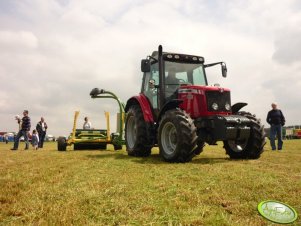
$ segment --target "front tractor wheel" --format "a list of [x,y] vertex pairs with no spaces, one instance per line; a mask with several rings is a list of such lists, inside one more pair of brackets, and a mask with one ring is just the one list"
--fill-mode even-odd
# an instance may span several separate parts
[[140,107],[137,105],[133,105],[129,110],[127,114],[125,125],[125,133],[126,149],[128,153],[128,155],[132,156],[136,156],[145,157],[150,155],[152,146],[148,144],[147,131],[147,126],[145,121],[144,120],[143,114]]
[[250,119],[252,123],[251,124],[250,138],[240,141],[224,141],[224,147],[226,151],[227,154],[233,159],[258,159],[263,151],[263,148],[265,144],[265,139],[264,126],[261,124],[259,119],[258,119],[253,115],[247,112],[238,112],[238,114],[246,117]]
[[160,153],[164,160],[170,162],[189,162],[195,154],[194,155],[194,150],[196,146],[197,137],[196,132],[196,128],[192,120],[189,115],[180,109],[174,109],[166,112],[162,118],[160,122],[158,136],[158,141],[159,145]]

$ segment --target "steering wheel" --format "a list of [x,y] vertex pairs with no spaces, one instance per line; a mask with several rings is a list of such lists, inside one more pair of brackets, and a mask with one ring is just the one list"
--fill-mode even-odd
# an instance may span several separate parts
[[183,79],[179,79],[179,84],[182,85],[193,85],[191,83],[187,82]]

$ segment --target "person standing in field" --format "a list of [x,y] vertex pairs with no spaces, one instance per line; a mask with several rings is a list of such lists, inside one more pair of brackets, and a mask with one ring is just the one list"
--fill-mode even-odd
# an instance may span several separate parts
[[19,125],[19,131],[16,136],[15,139],[13,148],[10,150],[18,150],[19,142],[19,141],[22,136],[24,137],[25,145],[25,150],[28,150],[29,146],[29,141],[28,136],[31,126],[31,121],[29,116],[28,115],[28,110],[24,110],[23,113],[23,118],[21,119],[16,117],[17,121]]
[[43,117],[41,117],[41,120],[37,123],[36,127],[37,133],[38,131],[39,141],[39,146],[37,147],[42,148],[43,148],[43,145],[45,138],[48,126]]
[[275,139],[277,136],[278,142],[277,146],[278,150],[282,150],[283,145],[282,134],[282,126],[286,125],[285,124],[285,118],[281,110],[277,108],[277,104],[275,103],[273,103],[271,104],[272,108],[273,109],[268,112],[266,121],[270,124],[270,142],[272,149],[272,150],[276,150]]
[[32,135],[32,140],[31,140],[33,148],[35,149],[33,150],[38,150],[39,144],[39,138],[38,134],[36,130],[33,130]]
[[83,129],[92,129],[92,125],[87,116],[86,118],[85,116],[84,121],[85,121],[83,125]]
[[8,141],[8,134],[6,134],[8,133],[4,134],[4,140],[7,145]]

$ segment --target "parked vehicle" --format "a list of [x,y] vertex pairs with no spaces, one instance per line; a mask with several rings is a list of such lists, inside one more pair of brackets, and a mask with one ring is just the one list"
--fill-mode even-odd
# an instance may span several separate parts
[[[132,97],[127,101],[125,108],[126,113],[125,134],[126,148],[129,156],[150,156],[152,147],[158,146],[163,160],[170,162],[189,162],[196,155],[203,151],[204,144],[215,145],[217,141],[223,141],[226,152],[232,159],[256,159],[260,157],[265,143],[264,128],[260,121],[255,115],[241,110],[248,103],[237,103],[231,106],[230,89],[217,86],[208,86],[206,74],[206,68],[221,64],[222,77],[227,77],[227,68],[224,62],[205,64],[205,59],[200,56],[163,52],[163,47],[159,46],[158,51],[154,51],[151,55],[141,61],[141,70],[143,74],[141,90],[140,94]],[[168,82],[168,76],[175,74],[176,82]]]
[[53,135],[49,134],[47,134],[45,138],[46,141],[55,141],[55,137]]

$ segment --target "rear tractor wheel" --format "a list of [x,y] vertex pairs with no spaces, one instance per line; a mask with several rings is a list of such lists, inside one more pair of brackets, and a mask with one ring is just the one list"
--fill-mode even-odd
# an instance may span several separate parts
[[147,126],[145,121],[144,120],[143,114],[140,107],[138,105],[134,105],[132,106],[131,106],[127,114],[125,125],[125,133],[126,149],[128,153],[128,155],[132,156],[136,156],[145,157],[150,155],[152,146],[149,143],[147,135]]

